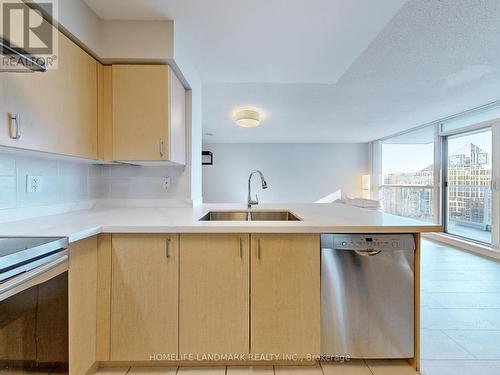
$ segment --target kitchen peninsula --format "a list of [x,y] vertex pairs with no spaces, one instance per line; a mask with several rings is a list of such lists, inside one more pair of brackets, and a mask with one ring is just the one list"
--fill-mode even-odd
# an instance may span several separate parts
[[415,241],[414,271],[414,355],[407,358],[417,369],[419,354],[419,245],[421,232],[441,231],[441,227],[379,212],[334,203],[330,204],[300,204],[262,205],[251,212],[290,212],[299,220],[215,221],[199,220],[211,212],[245,212],[243,205],[204,205],[194,208],[97,208],[0,224],[0,236],[64,236],[69,238],[69,361],[71,374],[84,374],[100,366],[178,364],[294,363],[312,364],[321,352],[321,285],[320,234],[332,233],[412,235]]

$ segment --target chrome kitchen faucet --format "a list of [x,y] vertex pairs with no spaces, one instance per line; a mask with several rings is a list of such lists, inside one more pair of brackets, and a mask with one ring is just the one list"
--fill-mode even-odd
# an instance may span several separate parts
[[248,196],[247,205],[248,209],[251,209],[253,205],[257,205],[259,203],[257,194],[255,200],[252,200],[251,195],[251,181],[252,177],[255,173],[259,174],[261,179],[262,189],[267,189],[268,185],[261,171],[257,170],[255,170],[250,173],[248,180]]

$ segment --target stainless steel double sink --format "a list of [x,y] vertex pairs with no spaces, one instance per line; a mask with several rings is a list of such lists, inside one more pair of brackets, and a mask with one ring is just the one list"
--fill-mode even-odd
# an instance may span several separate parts
[[301,219],[294,214],[288,211],[270,211],[248,210],[246,211],[211,211],[199,219],[199,221],[301,221]]

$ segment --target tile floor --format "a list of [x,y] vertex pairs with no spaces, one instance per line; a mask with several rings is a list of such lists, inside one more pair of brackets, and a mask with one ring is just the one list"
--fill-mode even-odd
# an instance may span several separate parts
[[422,375],[500,375],[500,262],[487,258],[478,256],[441,243],[424,240],[422,248],[421,303],[421,336],[422,358],[421,371]]
[[316,366],[257,366],[253,367],[245,366],[209,367],[181,367],[177,368],[173,367],[167,368],[102,368],[98,370],[97,375],[416,375],[417,373],[410,367],[406,361],[365,361],[359,360],[341,364],[339,363],[321,363]]

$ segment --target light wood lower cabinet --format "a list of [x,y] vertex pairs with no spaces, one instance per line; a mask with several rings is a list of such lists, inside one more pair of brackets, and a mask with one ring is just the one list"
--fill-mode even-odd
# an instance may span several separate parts
[[[301,360],[308,354],[318,354],[320,341],[320,243],[318,234],[112,234],[110,256],[103,252],[99,258],[99,289],[109,285],[110,294],[98,289],[99,315],[96,323],[99,328],[97,340],[97,357],[102,361],[149,361],[152,354],[169,354],[192,355],[199,360],[201,355],[220,354],[288,354],[282,360]],[[106,302],[110,301],[109,325],[106,320]],[[110,275],[106,275],[106,269],[111,270]],[[105,355],[108,346],[110,355]]]
[[181,354],[189,354],[200,355],[214,353],[248,354],[249,350],[249,234],[181,234],[180,283],[180,342],[179,349]]
[[151,355],[159,353],[177,353],[178,349],[178,273],[179,247],[178,234],[155,235],[141,234],[118,234],[112,236],[111,317],[111,352],[110,359],[116,361],[149,361]]
[[69,374],[85,374],[95,367],[96,359],[96,320],[97,298],[96,294],[97,288],[98,244],[97,236],[95,236],[70,244],[69,261],[68,286],[69,302]]
[[251,352],[256,353],[285,353],[303,358],[307,354],[319,354],[320,334],[320,238],[318,234],[254,234],[252,238],[251,263]]

